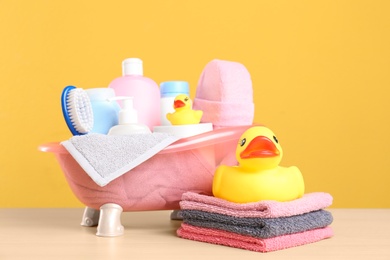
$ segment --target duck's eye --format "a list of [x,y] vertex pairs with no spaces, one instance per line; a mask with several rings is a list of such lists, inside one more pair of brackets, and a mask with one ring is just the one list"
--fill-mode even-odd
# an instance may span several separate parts
[[246,142],[246,138],[245,138],[241,140],[240,141],[240,146],[243,146]]
[[274,141],[277,143],[278,143],[278,138],[277,140],[276,136],[273,136]]
[[190,99],[187,97],[183,100],[186,102]]

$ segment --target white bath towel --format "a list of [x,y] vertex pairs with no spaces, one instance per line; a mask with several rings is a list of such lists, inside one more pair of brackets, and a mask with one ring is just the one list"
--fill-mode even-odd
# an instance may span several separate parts
[[110,182],[144,162],[172,143],[178,140],[178,138],[165,133],[140,134],[117,136],[119,135],[107,135],[92,133],[86,135],[74,136],[68,140],[61,143],[74,158],[84,170],[98,185],[102,187],[106,185]]

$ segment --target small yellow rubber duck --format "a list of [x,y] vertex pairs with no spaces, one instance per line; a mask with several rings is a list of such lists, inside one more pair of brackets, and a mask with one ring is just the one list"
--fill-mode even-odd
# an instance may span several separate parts
[[212,191],[214,196],[220,198],[233,202],[240,203],[256,202],[263,200],[290,201],[301,197],[304,193],[304,181],[300,171],[296,166],[288,167],[281,167],[279,164],[282,158],[283,152],[278,140],[272,131],[266,127],[262,126],[255,126],[248,129],[241,137],[237,146],[236,153],[236,158],[239,163],[239,166],[219,166],[214,175]]
[[184,94],[181,94],[177,96],[176,95],[173,106],[175,110],[175,112],[166,114],[166,118],[171,122],[172,125],[178,125],[197,124],[199,123],[203,114],[203,111],[199,110],[192,110],[192,101],[188,96]]

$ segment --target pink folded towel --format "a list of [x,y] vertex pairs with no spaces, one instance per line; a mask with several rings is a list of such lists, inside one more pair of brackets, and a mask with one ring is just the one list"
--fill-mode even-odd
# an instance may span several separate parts
[[267,252],[279,250],[316,242],[333,236],[333,231],[331,227],[327,227],[293,234],[264,239],[241,235],[230,232],[214,229],[191,226],[183,223],[177,231],[177,235],[182,238],[198,241],[244,249],[259,252]]
[[215,129],[221,127],[241,125],[249,125],[253,124],[254,112],[253,93],[251,77],[247,69],[241,63],[221,60],[213,60],[205,66],[199,80],[193,105],[194,109],[203,111],[203,116],[201,122],[209,122],[213,123]]
[[333,201],[333,197],[330,194],[322,192],[307,193],[302,197],[298,199],[286,202],[270,201],[263,201],[239,204],[231,202],[211,196],[203,195],[192,192],[187,192],[183,194],[180,204],[181,209],[194,210],[198,210],[215,213],[223,214],[236,217],[270,218],[285,217],[302,214],[317,210],[323,209],[331,205]]

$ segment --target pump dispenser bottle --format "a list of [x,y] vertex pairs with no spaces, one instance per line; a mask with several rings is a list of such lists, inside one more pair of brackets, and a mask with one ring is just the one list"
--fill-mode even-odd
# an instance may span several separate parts
[[116,96],[128,96],[134,97],[134,108],[138,113],[138,122],[147,126],[151,129],[155,126],[160,125],[160,93],[159,86],[151,79],[143,76],[143,64],[141,59],[135,58],[127,58],[122,63],[122,70],[123,76],[115,79],[109,84],[109,88],[114,89]]
[[119,112],[119,124],[113,127],[109,130],[108,135],[125,135],[138,134],[151,133],[151,132],[148,126],[138,123],[138,118],[137,111],[133,107],[133,97],[117,97],[118,100],[123,100],[122,104],[122,108]]

